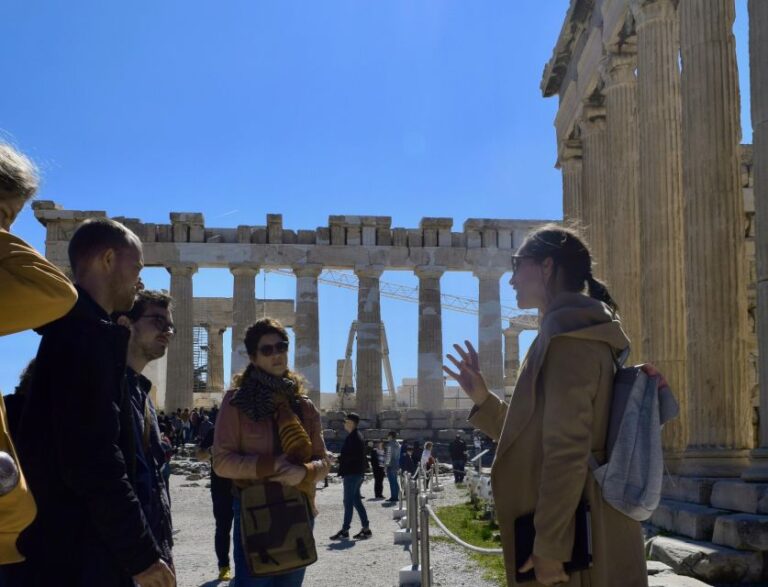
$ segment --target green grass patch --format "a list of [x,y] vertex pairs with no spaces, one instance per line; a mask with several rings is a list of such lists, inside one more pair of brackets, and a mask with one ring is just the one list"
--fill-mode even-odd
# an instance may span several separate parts
[[[484,520],[482,510],[478,511],[472,503],[440,507],[435,509],[436,514],[449,530],[471,545],[487,548],[500,548],[500,543],[497,537],[497,527],[492,521]],[[506,585],[506,577],[504,569],[503,557],[498,555],[486,555],[466,550],[470,557],[481,568],[483,578],[502,587]],[[453,540],[444,535],[439,535],[440,531],[438,527],[438,536],[434,539],[453,543]],[[430,524],[435,527],[434,521]]]

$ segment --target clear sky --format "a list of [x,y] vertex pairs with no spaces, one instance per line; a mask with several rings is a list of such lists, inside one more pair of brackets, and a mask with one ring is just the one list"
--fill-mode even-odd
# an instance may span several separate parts
[[[569,1],[515,2],[504,0],[270,2],[242,0],[214,3],[199,0],[119,3],[91,0],[63,3],[28,0],[3,7],[4,90],[0,93],[0,134],[36,159],[44,180],[38,198],[54,200],[67,209],[104,210],[110,215],[167,223],[169,211],[203,212],[208,227],[265,224],[266,213],[282,213],[286,229],[310,229],[326,225],[329,214],[390,215],[396,227],[416,227],[423,216],[451,216],[457,231],[469,217],[560,219],[562,214],[560,173],[554,169],[556,150],[553,121],[558,103],[542,99],[538,85],[561,28]],[[356,293],[323,285],[320,289],[322,390],[335,389],[335,360],[343,357],[349,327],[356,314]],[[387,328],[395,381],[416,375],[418,305],[384,299],[382,313]],[[0,390],[11,392],[22,367],[36,352],[38,336],[28,333],[0,338]],[[737,34],[742,81],[744,140],[749,142],[746,0],[737,0]],[[196,296],[232,296],[232,276],[224,270],[200,270],[193,281]],[[477,337],[476,317],[444,312],[444,344]],[[261,274],[256,282],[258,297],[294,298],[293,278]],[[27,209],[13,229],[42,251],[45,232]],[[442,291],[476,298],[476,281],[466,274],[446,274]],[[149,287],[169,288],[169,276],[162,269],[147,269],[143,278]],[[413,274],[386,272],[382,280],[417,285]],[[502,279],[502,303],[514,305],[514,294]]]

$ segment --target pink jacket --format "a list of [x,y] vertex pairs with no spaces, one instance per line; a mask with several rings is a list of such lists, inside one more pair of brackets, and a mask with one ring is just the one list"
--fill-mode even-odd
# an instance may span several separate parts
[[[225,395],[216,421],[212,454],[214,471],[221,477],[233,479],[238,486],[243,487],[250,481],[266,478],[273,473],[275,455],[274,438],[274,422],[270,420],[254,421],[229,403],[236,390],[229,390]],[[312,402],[302,395],[302,422],[311,440],[313,449],[313,458],[326,458],[326,448],[323,438],[319,412]]]

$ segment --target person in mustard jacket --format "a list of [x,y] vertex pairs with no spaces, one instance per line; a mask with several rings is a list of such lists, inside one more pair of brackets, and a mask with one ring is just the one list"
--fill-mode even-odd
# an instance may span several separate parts
[[[0,335],[6,335],[41,326],[66,314],[77,301],[77,292],[65,275],[56,267],[21,239],[10,233],[11,226],[25,204],[37,191],[38,181],[34,165],[23,155],[7,144],[0,144]],[[0,394],[0,566],[25,560],[16,547],[17,536],[33,521],[36,514],[35,504],[20,466],[15,448],[9,433],[4,403]],[[3,572],[0,568],[0,583]]]
[[[556,585],[602,587],[638,587],[648,585],[641,525],[610,506],[604,500],[587,464],[590,454],[603,464],[614,374],[614,357],[629,344],[616,314],[616,306],[605,286],[592,275],[592,256],[576,232],[550,224],[529,235],[513,258],[513,276],[510,282],[516,292],[518,308],[540,311],[540,331],[527,354],[509,404],[490,394],[480,371],[477,354],[469,341],[464,348],[454,345],[459,357],[448,355],[456,370],[445,367],[475,404],[470,417],[471,423],[498,442],[491,474],[493,495],[499,523],[508,585],[516,585],[515,570],[535,570],[536,582],[525,585]],[[575,512],[581,499],[586,499],[591,509],[593,557],[592,568],[567,575],[562,565],[571,558],[575,532]],[[532,556],[517,565],[515,561],[514,520],[533,511],[535,536]]]

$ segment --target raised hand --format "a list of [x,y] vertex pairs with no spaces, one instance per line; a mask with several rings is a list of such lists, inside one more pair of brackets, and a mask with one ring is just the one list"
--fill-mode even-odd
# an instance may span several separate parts
[[444,365],[442,370],[457,381],[462,389],[475,404],[479,405],[485,401],[489,394],[488,388],[480,371],[478,355],[471,342],[465,340],[466,350],[457,344],[453,345],[461,360],[450,354],[447,355],[448,360],[451,361],[458,371],[455,371]]

